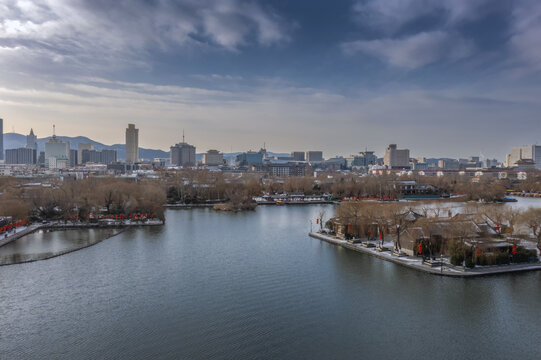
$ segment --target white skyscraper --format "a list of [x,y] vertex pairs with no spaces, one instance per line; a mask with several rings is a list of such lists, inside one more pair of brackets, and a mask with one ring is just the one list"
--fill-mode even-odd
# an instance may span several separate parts
[[134,163],[138,162],[139,158],[139,150],[138,141],[139,129],[136,129],[134,124],[128,124],[128,128],[126,130],[126,163]]
[[45,143],[45,165],[50,168],[64,168],[69,165],[70,147],[70,142],[64,142],[56,138],[55,132],[53,130],[53,135],[51,139]]

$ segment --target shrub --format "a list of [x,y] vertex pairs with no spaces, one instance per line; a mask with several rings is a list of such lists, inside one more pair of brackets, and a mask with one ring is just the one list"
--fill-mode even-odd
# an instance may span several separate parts
[[456,266],[460,266],[463,264],[464,260],[464,254],[459,252],[458,252],[451,254],[450,260],[451,264]]
[[495,260],[495,264],[498,265],[509,264],[510,260],[509,258],[509,254],[506,252],[501,252],[494,255]]

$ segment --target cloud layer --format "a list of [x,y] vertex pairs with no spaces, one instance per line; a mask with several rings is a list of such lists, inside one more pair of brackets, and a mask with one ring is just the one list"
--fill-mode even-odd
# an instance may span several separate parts
[[[179,139],[180,129],[185,128],[201,151],[215,146],[223,150],[256,148],[266,141],[273,149],[285,151],[319,147],[331,154],[356,152],[368,146],[380,153],[386,144],[396,142],[411,149],[414,155],[471,155],[482,151],[501,157],[511,144],[541,142],[540,102],[541,46],[541,2],[534,0],[360,0],[351,2],[259,0],[4,0],[0,2],[0,114],[6,121],[6,128],[26,132],[31,127],[46,136],[54,122],[67,135],[88,135],[109,143],[121,141],[126,122],[136,122],[142,131],[142,145],[165,149]],[[513,123],[513,132],[505,131]]]
[[284,42],[289,39],[287,23],[269,7],[248,0],[162,0],[158,1],[126,0],[113,1],[101,0],[90,1],[80,0],[6,0],[0,6],[0,55],[5,61],[12,59],[11,65],[15,66],[20,58],[29,64],[39,62],[41,66],[62,63],[81,67],[101,65],[109,67],[128,63],[133,66],[145,66],[145,54],[181,48],[188,52],[190,48],[210,49],[217,48],[233,51],[248,45],[268,46]]
[[[535,0],[502,1],[498,0],[442,0],[438,1],[424,0],[360,0],[353,7],[353,17],[358,25],[363,31],[363,39],[344,42],[341,47],[346,54],[361,53],[375,57],[391,66],[408,69],[417,69],[433,63],[450,63],[473,56],[484,56],[483,50],[498,53],[501,63],[510,62],[537,72],[541,58],[541,14],[541,3]],[[490,35],[494,39],[488,40],[484,30],[489,26],[494,27]],[[492,49],[485,48],[492,45]]]

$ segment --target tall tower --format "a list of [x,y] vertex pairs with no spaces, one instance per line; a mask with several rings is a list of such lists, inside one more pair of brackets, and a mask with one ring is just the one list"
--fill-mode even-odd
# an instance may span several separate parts
[[126,130],[126,163],[134,163],[138,162],[139,158],[139,152],[138,141],[139,129],[136,129],[134,124],[128,124],[128,128]]
[[27,143],[26,148],[36,150],[37,152],[38,148],[37,141],[37,136],[34,134],[33,129],[31,129],[30,134],[26,136],[26,139]]
[[0,118],[0,160],[4,160],[4,153],[3,136],[3,120],[4,119]]

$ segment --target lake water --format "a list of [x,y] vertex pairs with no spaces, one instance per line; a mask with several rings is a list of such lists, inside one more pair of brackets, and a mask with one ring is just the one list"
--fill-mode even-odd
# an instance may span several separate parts
[[309,238],[310,221],[323,208],[332,214],[332,206],[300,206],[296,207],[260,207],[254,212],[232,214],[203,209],[167,211],[167,223],[164,227],[133,229],[86,249],[44,261],[0,267],[0,359],[477,359],[541,359],[541,311],[541,272],[537,272],[473,279],[444,278],[419,272]]

